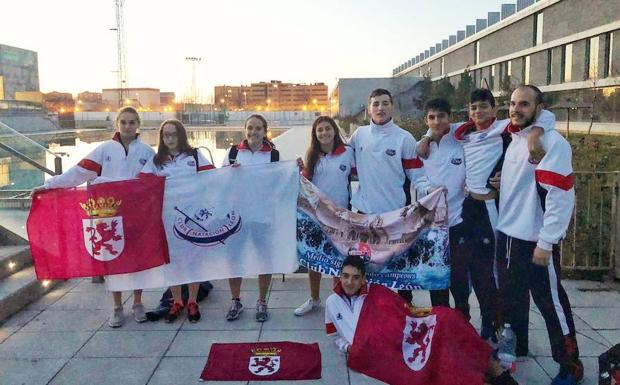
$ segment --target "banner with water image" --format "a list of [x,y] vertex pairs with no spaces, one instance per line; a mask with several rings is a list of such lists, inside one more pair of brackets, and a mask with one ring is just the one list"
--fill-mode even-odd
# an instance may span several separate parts
[[412,290],[417,289],[436,290],[450,287],[449,244],[447,218],[446,193],[445,189],[438,189],[413,204],[398,210],[379,214],[360,214],[338,207],[328,199],[310,182],[302,177],[297,205],[297,245],[299,264],[315,271],[334,276],[339,276],[342,263],[347,255],[358,255],[367,261],[367,280],[372,283],[378,283],[394,289]]

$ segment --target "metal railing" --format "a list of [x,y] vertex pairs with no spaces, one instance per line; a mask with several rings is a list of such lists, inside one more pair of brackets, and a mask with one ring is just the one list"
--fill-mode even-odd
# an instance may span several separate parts
[[20,138],[39,149],[50,154],[54,157],[54,166],[55,170],[53,171],[24,154],[18,150],[10,146],[3,142],[0,136],[0,148],[15,156],[25,162],[40,170],[41,171],[53,176],[58,175],[62,173],[62,160],[59,155],[51,151],[37,142],[26,136],[4,123],[0,121],[0,128],[7,131],[11,134]]
[[612,272],[617,263],[616,254],[619,249],[618,225],[620,204],[618,191],[620,184],[620,171],[607,172],[597,171],[575,171],[574,175],[576,196],[572,219],[564,239],[561,244],[562,250],[562,267],[570,271],[581,272],[596,272],[604,274]]

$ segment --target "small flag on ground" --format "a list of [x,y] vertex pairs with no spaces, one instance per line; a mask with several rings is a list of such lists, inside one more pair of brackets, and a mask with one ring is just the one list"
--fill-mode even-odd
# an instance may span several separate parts
[[136,272],[169,263],[168,248],[162,220],[162,209],[165,178],[151,177],[90,185],[84,188],[57,189],[40,192],[33,197],[32,207],[27,222],[27,230],[36,273],[38,279],[66,279],[80,277],[118,274]]
[[405,302],[399,295],[380,285],[372,285],[364,303],[348,358],[348,366],[357,371],[393,385],[482,385],[484,374],[488,365],[491,349],[478,335],[473,327],[460,312],[444,307],[435,307],[429,315],[414,318]]
[[224,381],[262,381],[285,380],[309,380],[321,378],[321,353],[317,343],[308,344],[292,342],[258,342],[256,343],[214,343],[211,348],[207,362],[200,377],[201,380]]

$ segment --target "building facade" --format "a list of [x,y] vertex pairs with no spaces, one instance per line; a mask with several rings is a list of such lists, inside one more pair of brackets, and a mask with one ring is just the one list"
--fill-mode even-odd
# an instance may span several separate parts
[[268,82],[253,83],[249,86],[216,86],[214,90],[214,104],[220,108],[230,110],[250,110],[267,111],[271,110],[286,111],[318,111],[325,112],[328,108],[328,87],[324,83],[302,84],[285,83],[275,80]]
[[36,52],[28,50],[0,44],[0,100],[16,100],[15,95],[16,92],[36,92],[40,91],[39,86],[38,61],[38,56]]
[[130,105],[142,110],[151,111],[159,111],[160,107],[160,90],[153,88],[115,88],[111,89],[102,89],[102,102],[114,107],[112,108],[117,108],[124,105]]
[[[468,71],[476,85],[491,89],[497,96],[521,84],[537,85],[546,94],[550,105],[575,107],[570,120],[589,120],[602,124],[620,122],[620,8],[617,1],[601,0],[539,0],[520,0],[517,4],[503,4],[500,12],[488,12],[488,19],[478,19],[475,25],[470,25],[413,57],[392,70],[395,77],[428,76],[433,80],[448,78],[456,88],[463,72]],[[567,110],[557,107],[558,120],[566,119]]]
[[330,114],[335,117],[343,118],[358,117],[364,118],[368,104],[368,96],[374,89],[381,88],[387,89],[392,93],[395,110],[395,116],[400,117],[406,117],[415,116],[418,110],[415,101],[417,97],[417,91],[414,86],[423,78],[414,76],[401,76],[403,77],[381,78],[345,78],[339,79],[337,85],[332,92],[330,96]]

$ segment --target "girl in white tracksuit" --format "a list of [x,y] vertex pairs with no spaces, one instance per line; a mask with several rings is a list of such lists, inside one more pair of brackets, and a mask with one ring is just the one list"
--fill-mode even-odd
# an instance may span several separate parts
[[[263,164],[279,160],[279,154],[274,145],[268,140],[267,133],[268,127],[267,122],[263,116],[255,114],[248,117],[244,125],[246,138],[240,143],[231,147],[228,151],[223,162],[222,166],[243,166],[259,164]],[[261,274],[258,276],[259,288],[259,298],[256,305],[256,321],[263,322],[268,319],[266,296],[271,280],[271,274]],[[237,319],[243,310],[243,306],[240,300],[242,277],[228,279],[232,298],[232,304],[226,316],[227,320],[232,321]],[[267,191],[259,191],[258,194],[267,194]]]
[[[160,127],[158,150],[156,155],[144,166],[142,173],[153,174],[167,178],[191,174],[215,168],[197,149],[190,146],[185,128],[179,120],[171,119],[163,122]],[[196,300],[200,282],[188,283],[189,296],[187,304],[188,320],[193,323],[197,322],[201,316]],[[184,306],[181,295],[181,285],[170,287],[173,298],[173,303],[164,319],[169,323],[174,321],[178,317]]]
[[[336,122],[332,118],[325,116],[320,116],[313,123],[311,135],[311,144],[306,153],[305,163],[298,158],[298,162],[302,170],[302,175],[311,181],[331,200],[339,207],[345,208],[349,207],[350,195],[350,175],[355,172],[354,149],[345,145]],[[309,273],[311,297],[294,311],[295,315],[301,316],[316,308],[321,303],[319,295],[321,274],[310,269]]]
[[[69,169],[65,173],[53,177],[47,180],[44,185],[33,190],[33,194],[37,190],[46,189],[75,187],[87,182],[99,181],[124,180],[135,178],[149,159],[153,158],[154,152],[152,148],[139,140],[137,132],[140,125],[140,117],[137,111],[132,107],[123,107],[117,114],[115,124],[118,130],[111,139],[98,146],[75,166]],[[122,292],[113,292],[114,310],[108,321],[109,327],[120,327],[123,323]],[[142,290],[134,290],[133,316],[137,323],[147,321],[141,298]]]

